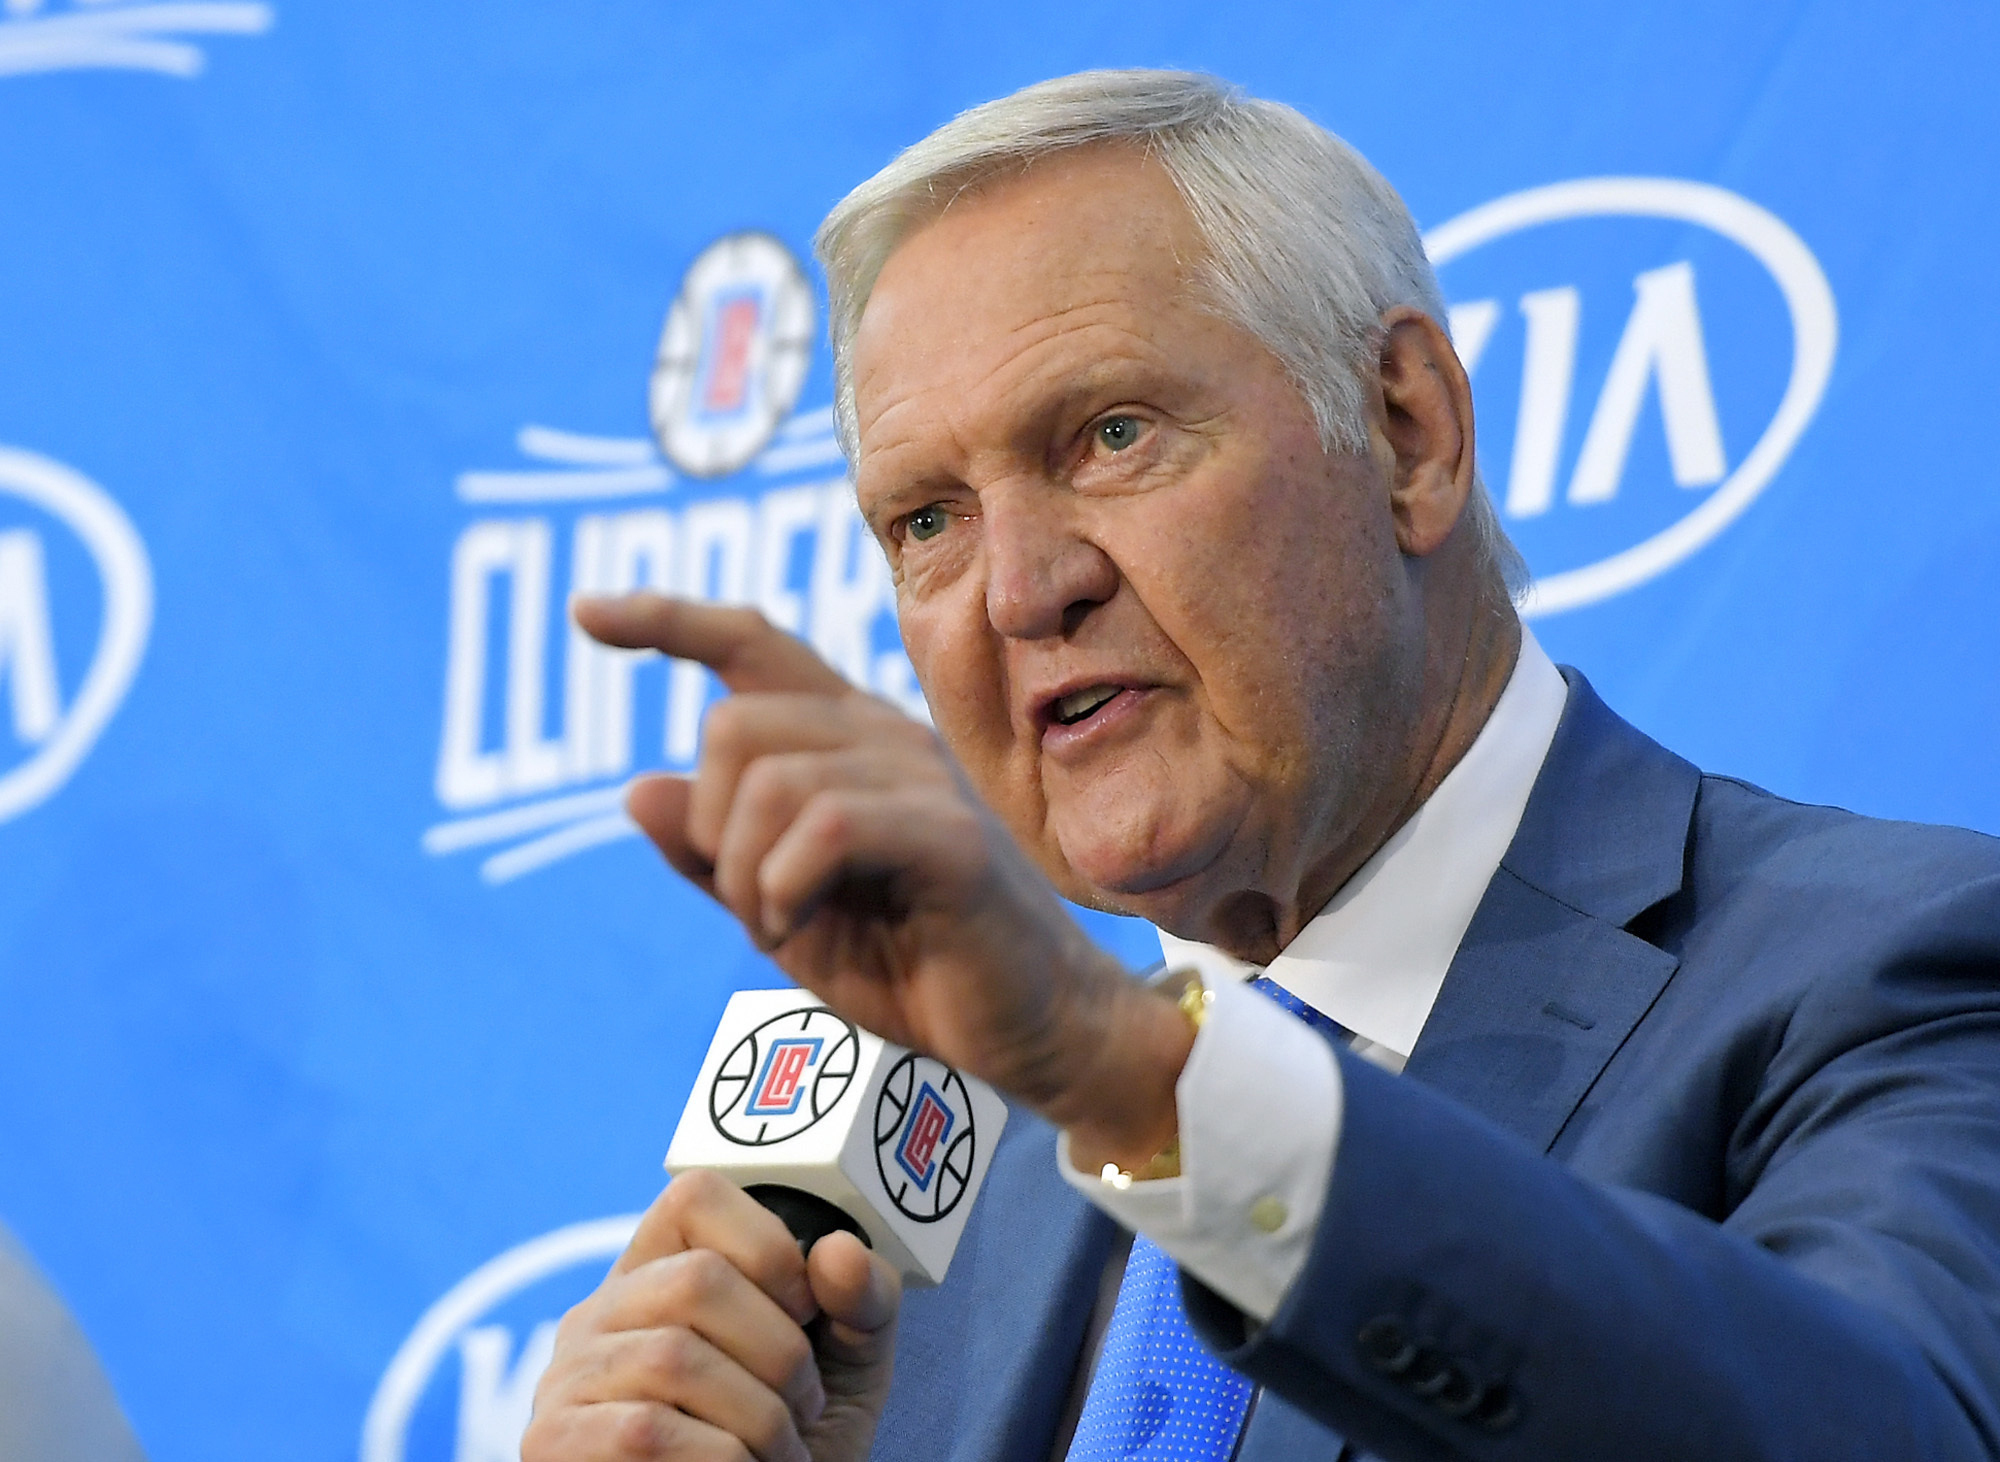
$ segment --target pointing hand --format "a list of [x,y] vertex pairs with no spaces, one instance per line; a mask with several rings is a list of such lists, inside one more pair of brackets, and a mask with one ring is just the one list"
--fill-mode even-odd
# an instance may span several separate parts
[[1189,1031],[1170,1003],[1146,991],[1083,935],[1042,873],[977,797],[934,731],[854,688],[798,641],[753,612],[643,594],[577,602],[577,622],[601,642],[699,661],[713,669],[733,694],[710,711],[694,776],[647,776],[633,783],[627,807],[672,866],[728,908],[792,978],[855,1023],[981,1077],[1070,1130],[1075,1150],[1136,1166],[1164,1146],[1174,1131],[1173,1085],[1190,1045]]

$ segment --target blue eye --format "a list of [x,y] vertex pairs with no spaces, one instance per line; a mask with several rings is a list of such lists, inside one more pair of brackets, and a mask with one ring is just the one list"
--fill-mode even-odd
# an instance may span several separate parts
[[1114,452],[1122,451],[1136,441],[1141,431],[1141,424],[1137,418],[1126,415],[1118,415],[1107,418],[1096,427],[1097,439],[1110,450]]
[[933,504],[910,513],[904,523],[908,536],[920,542],[933,538],[943,531],[949,522],[949,515],[941,505]]

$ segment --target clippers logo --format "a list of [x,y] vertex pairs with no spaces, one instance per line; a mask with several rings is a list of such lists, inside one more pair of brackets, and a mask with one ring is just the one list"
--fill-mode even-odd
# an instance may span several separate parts
[[810,363],[817,320],[813,293],[799,262],[778,239],[760,232],[739,232],[715,241],[692,264],[663,329],[650,388],[650,417],[660,450],[672,465],[697,478],[723,477],[738,471],[756,458],[794,408]]
[[903,1130],[903,1137],[896,1150],[897,1163],[915,1182],[920,1190],[927,1190],[937,1170],[935,1155],[940,1142],[948,1135],[953,1124],[953,1115],[927,1081],[922,1087]]
[[803,1076],[818,1061],[823,1042],[818,1038],[790,1038],[773,1041],[770,1045],[762,1073],[754,1086],[754,1094],[745,1107],[746,1114],[754,1116],[790,1116],[796,1111],[804,1095]]
[[939,1222],[953,1211],[968,1188],[977,1153],[973,1108],[965,1082],[956,1071],[933,1058],[906,1053],[889,1071],[877,1101],[875,1135],[877,1169],[890,1202],[904,1215],[919,1223]]
[[829,1010],[813,1005],[764,1021],[732,1047],[713,1078],[710,1094],[710,1116],[717,1131],[730,1142],[745,1146],[767,1146],[789,1140],[807,1131],[835,1109],[848,1090],[857,1069],[859,1049],[855,1028]]
[[[572,596],[649,590],[704,602],[753,606],[850,680],[924,720],[930,716],[896,629],[888,563],[857,508],[830,405],[796,409],[815,337],[813,296],[797,259],[773,237],[737,231],[703,249],[678,287],[647,396],[654,437],[594,435],[529,423],[515,437],[522,464],[459,473],[456,496],[476,514],[460,528],[445,570],[449,586],[435,792],[441,818],[423,832],[420,845],[434,857],[475,851],[480,877],[496,885],[639,836],[622,800],[633,770],[694,764],[705,712],[720,686],[700,663],[645,657],[595,644],[567,619]],[[687,473],[710,478],[741,468],[734,481],[691,483]]]

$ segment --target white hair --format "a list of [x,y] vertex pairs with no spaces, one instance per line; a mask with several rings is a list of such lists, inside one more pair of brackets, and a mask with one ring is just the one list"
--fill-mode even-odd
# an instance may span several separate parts
[[[1052,79],[966,111],[909,148],[846,196],[827,216],[814,241],[828,281],[838,432],[851,461],[858,439],[851,354],[855,333],[879,273],[898,244],[968,190],[1055,153],[1098,144],[1136,145],[1161,165],[1178,188],[1207,250],[1198,278],[1221,314],[1249,331],[1279,360],[1308,403],[1325,450],[1365,451],[1385,310],[1409,304],[1444,324],[1446,308],[1414,222],[1394,189],[1354,148],[1286,105],[1252,98],[1209,75],[1155,70],[1105,70]],[[1475,481],[1468,523],[1486,561],[1511,589],[1525,583],[1525,567],[1502,529],[1484,487]]]

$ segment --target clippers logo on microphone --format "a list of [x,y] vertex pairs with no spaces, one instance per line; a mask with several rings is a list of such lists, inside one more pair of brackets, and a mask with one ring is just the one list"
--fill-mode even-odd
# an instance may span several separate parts
[[956,1071],[931,1058],[906,1053],[889,1072],[877,1101],[875,1132],[876,1162],[888,1198],[901,1213],[919,1223],[937,1222],[952,1212],[966,1191],[975,1162],[977,1148],[972,1103],[964,1081]]
[[903,1136],[896,1150],[897,1163],[910,1175],[920,1190],[927,1190],[937,1170],[935,1155],[939,1143],[949,1134],[954,1117],[927,1081],[921,1088],[915,1106],[903,1128]]
[[854,1027],[825,1008],[815,1006],[795,1010],[767,1020],[737,1042],[716,1072],[710,1091],[710,1116],[717,1131],[731,1142],[746,1146],[767,1146],[797,1137],[832,1112],[846,1093],[857,1070],[858,1040]]
[[818,1061],[823,1042],[819,1037],[778,1039],[771,1042],[760,1077],[753,1085],[753,1095],[744,1110],[749,1116],[789,1116],[796,1112],[804,1093],[803,1076]]

